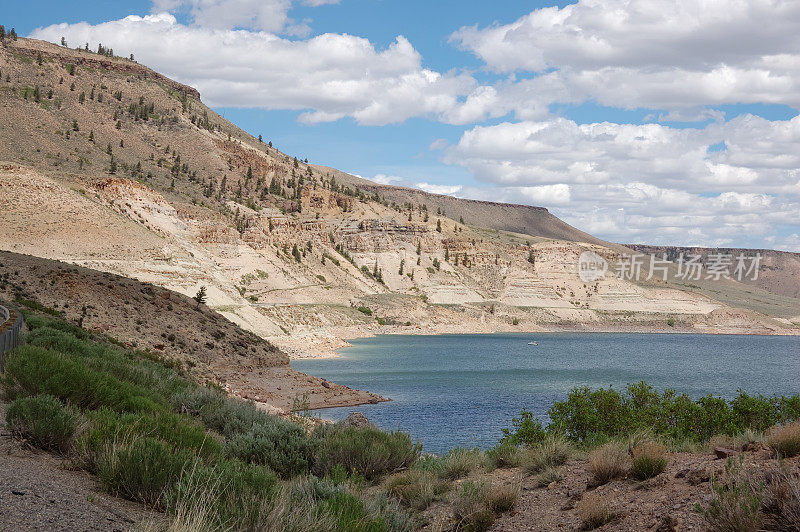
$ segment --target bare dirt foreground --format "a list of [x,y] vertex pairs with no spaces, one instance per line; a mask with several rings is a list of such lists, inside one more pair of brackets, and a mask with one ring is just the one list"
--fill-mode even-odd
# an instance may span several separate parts
[[47,453],[30,449],[12,438],[6,429],[5,416],[6,404],[0,402],[0,529],[8,531],[117,531],[130,530],[137,522],[161,522],[164,515],[147,510],[144,506],[108,495],[102,491],[99,481],[86,472],[68,469],[65,462]]

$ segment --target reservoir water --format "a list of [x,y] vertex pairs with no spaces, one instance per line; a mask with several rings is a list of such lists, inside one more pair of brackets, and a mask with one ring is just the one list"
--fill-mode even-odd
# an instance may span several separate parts
[[383,429],[408,431],[423,443],[426,451],[438,453],[457,446],[486,448],[492,446],[522,409],[529,409],[544,420],[552,401],[564,399],[573,386],[624,388],[626,384],[644,380],[660,390],[671,388],[696,398],[709,394],[730,398],[740,389],[752,394],[778,395],[800,393],[800,337],[674,334],[552,333],[526,334],[410,336],[386,335],[352,341],[353,347],[340,350],[341,358],[293,361],[293,368],[345,385],[378,393],[394,401],[383,404],[321,410],[315,414],[337,421],[355,411],[364,412],[371,421]]

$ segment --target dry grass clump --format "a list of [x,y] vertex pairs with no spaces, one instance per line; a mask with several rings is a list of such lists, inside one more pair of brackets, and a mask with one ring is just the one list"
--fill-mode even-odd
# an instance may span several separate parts
[[666,454],[666,447],[658,442],[650,441],[646,441],[633,448],[632,453],[631,475],[638,480],[646,480],[654,477],[663,472],[666,468],[667,463]]
[[774,427],[771,429],[767,438],[767,444],[779,455],[783,457],[792,457],[800,454],[800,421],[788,424]]
[[518,467],[522,464],[523,458],[523,450],[513,444],[507,443],[501,443],[485,452],[487,468],[491,470],[498,468],[513,468]]
[[410,508],[420,511],[427,509],[439,496],[449,490],[450,486],[446,483],[439,480],[435,474],[429,471],[423,471],[412,469],[393,476],[386,480],[385,486],[386,492],[397,498],[401,503]]
[[496,514],[504,513],[512,509],[516,502],[520,492],[519,484],[505,484],[493,485],[489,490],[485,497],[487,507]]
[[713,532],[754,532],[762,528],[763,517],[760,511],[762,500],[761,485],[755,478],[738,463],[729,460],[726,466],[726,480],[722,482],[712,481],[713,498],[703,513],[708,529]]
[[462,449],[458,448],[450,451],[441,458],[441,468],[438,473],[440,477],[451,481],[460,479],[466,477],[483,463],[484,457],[482,453],[476,449]]
[[588,469],[594,480],[599,486],[617,478],[624,476],[628,468],[628,454],[626,449],[621,445],[617,443],[608,443],[592,451],[589,456],[589,460]]
[[506,484],[487,487],[484,483],[472,481],[465,481],[462,485],[453,505],[453,516],[455,521],[453,529],[459,531],[478,532],[488,530],[494,522],[498,514],[511,510],[516,502],[519,492],[519,484],[512,485]]
[[563,437],[554,435],[548,435],[540,445],[530,448],[523,452],[522,457],[522,463],[526,473],[532,475],[560,466],[567,462],[574,455],[575,450],[572,444]]
[[600,527],[614,520],[616,516],[611,507],[610,500],[603,496],[596,494],[587,494],[577,503],[577,513],[585,530],[592,530]]
[[534,479],[537,487],[543,488],[548,486],[554,482],[559,482],[563,479],[563,475],[556,467],[551,467],[546,469],[537,475]]
[[762,510],[766,513],[767,528],[771,530],[792,531],[800,530],[800,473],[792,474],[782,471],[776,474],[770,475],[765,484],[762,502]]

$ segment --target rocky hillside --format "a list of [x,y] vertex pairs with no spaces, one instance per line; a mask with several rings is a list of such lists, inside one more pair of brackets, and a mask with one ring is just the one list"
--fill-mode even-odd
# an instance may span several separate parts
[[628,250],[579,232],[541,208],[477,202],[375,184],[280,152],[227,122],[202,103],[197,92],[131,61],[20,38],[0,50],[0,153],[0,203],[0,249],[59,260],[153,284],[191,297],[206,286],[209,306],[227,318],[297,356],[327,352],[342,345],[345,338],[378,332],[421,332],[568,329],[595,330],[672,330],[717,332],[798,333],[800,298],[775,295],[758,286],[729,282],[717,284],[634,281],[612,276],[586,283],[577,276],[578,256],[589,249],[613,262]]
[[794,298],[800,298],[800,253],[795,253],[761,249],[715,248],[660,246],[629,244],[627,247],[638,252],[660,256],[666,255],[669,260],[675,261],[680,256],[699,255],[702,262],[707,263],[709,254],[726,254],[735,257],[741,255],[750,256],[761,255],[762,259],[757,278],[745,276],[741,280],[744,284],[757,287],[777,295],[788,296]]
[[0,251],[0,301],[8,301],[22,308],[55,314],[131,348],[175,366],[198,382],[225,387],[231,394],[289,411],[295,401],[308,394],[311,407],[340,406],[380,401],[380,397],[334,384],[295,371],[290,367],[287,355],[266,340],[240,328],[213,310],[191,298],[151,284],[60,262]]

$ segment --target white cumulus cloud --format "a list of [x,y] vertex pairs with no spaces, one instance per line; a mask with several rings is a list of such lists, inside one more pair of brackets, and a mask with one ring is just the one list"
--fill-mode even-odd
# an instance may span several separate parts
[[206,103],[213,106],[301,110],[300,120],[309,123],[333,121],[352,116],[359,124],[376,125],[402,122],[410,117],[428,115],[435,118],[450,112],[458,103],[459,96],[473,91],[476,82],[468,75],[444,74],[422,67],[420,55],[406,38],[400,36],[385,49],[377,49],[367,39],[345,34],[325,34],[302,40],[290,40],[265,31],[236,30],[180,24],[172,14],[162,13],[143,17],[135,16],[94,25],[86,23],[53,25],[35,30],[31,37],[57,42],[64,36],[71,42],[102,43],[125,55],[133,52],[139,61],[169,76],[199,89]]

